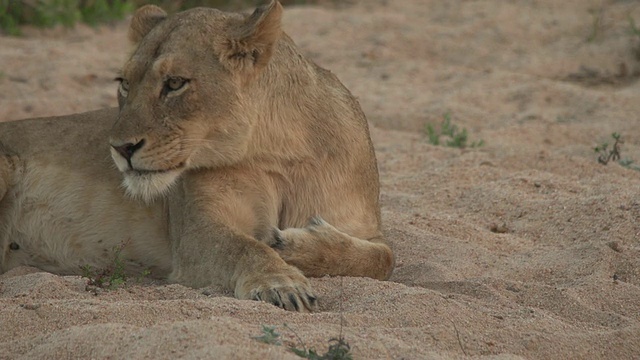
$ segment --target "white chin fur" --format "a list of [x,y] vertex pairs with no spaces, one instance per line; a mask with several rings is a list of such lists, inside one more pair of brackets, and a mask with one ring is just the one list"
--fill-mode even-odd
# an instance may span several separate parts
[[124,174],[123,186],[130,197],[144,201],[146,203],[150,203],[157,198],[162,196],[169,192],[170,188],[174,184],[181,173],[181,170],[173,170],[162,173],[144,174]]

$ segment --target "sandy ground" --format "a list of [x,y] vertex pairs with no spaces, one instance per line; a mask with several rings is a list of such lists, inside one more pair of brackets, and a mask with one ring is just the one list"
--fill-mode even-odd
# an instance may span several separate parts
[[[97,295],[86,291],[84,278],[62,277],[22,267],[0,276],[0,358],[138,358],[157,359],[184,358],[295,359],[285,346],[265,345],[251,338],[261,334],[261,325],[276,325],[285,345],[302,346],[288,325],[308,346],[324,352],[330,338],[338,336],[343,316],[343,333],[357,359],[461,359],[465,358],[528,359],[640,359],[640,172],[616,164],[598,165],[593,148],[616,132],[623,135],[622,157],[640,163],[640,36],[631,32],[629,16],[640,23],[640,5],[633,1],[593,0],[375,1],[332,7],[289,7],[285,14],[285,29],[308,55],[337,74],[359,99],[370,121],[380,167],[383,215],[388,236],[394,241],[398,264],[390,282],[353,278],[313,279],[321,310],[313,314],[291,314],[264,303],[236,300],[216,289],[196,290],[177,285],[141,284]],[[0,121],[69,113],[115,105],[116,84],[111,82],[129,49],[125,22],[96,29],[79,27],[71,31],[29,31],[24,38],[0,37]],[[424,133],[425,123],[439,124],[448,112],[454,124],[467,129],[471,140],[485,140],[483,147],[462,149],[430,145]]]

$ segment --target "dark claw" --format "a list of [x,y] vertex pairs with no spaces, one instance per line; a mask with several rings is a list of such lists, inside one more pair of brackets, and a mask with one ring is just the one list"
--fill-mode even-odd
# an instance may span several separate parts
[[278,250],[283,250],[284,248],[284,240],[279,229],[275,228],[273,230],[273,241],[271,245],[271,248]]
[[279,293],[277,292],[275,292],[276,297],[274,299],[272,303],[276,306],[280,308],[284,308],[284,305],[282,301]]
[[307,296],[308,299],[310,304],[313,306],[315,306],[317,299],[316,297],[312,296]]
[[301,299],[305,308],[311,311],[313,311],[316,306],[316,299],[315,297],[311,295],[305,294],[305,296],[301,297]]
[[291,294],[290,293],[289,298],[290,302],[292,303],[296,311],[299,311],[299,305],[296,299],[295,295]]

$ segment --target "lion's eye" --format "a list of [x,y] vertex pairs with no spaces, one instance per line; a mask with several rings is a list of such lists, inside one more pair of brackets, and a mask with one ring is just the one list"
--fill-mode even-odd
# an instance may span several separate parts
[[120,93],[123,97],[127,97],[129,90],[129,82],[125,79],[121,78],[115,79],[120,82],[119,91]]
[[186,84],[186,80],[184,78],[178,77],[171,77],[166,80],[165,85],[169,91],[176,91],[180,89]]

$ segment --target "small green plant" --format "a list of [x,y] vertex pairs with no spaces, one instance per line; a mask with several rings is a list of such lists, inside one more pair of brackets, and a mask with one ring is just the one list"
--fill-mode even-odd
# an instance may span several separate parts
[[[465,127],[461,129],[451,123],[451,117],[450,113],[445,113],[443,116],[443,121],[438,130],[433,124],[427,124],[425,128],[429,141],[433,145],[439,145],[443,144],[450,147],[463,148],[469,147],[473,148],[483,146],[485,142],[482,140],[473,142],[468,145],[468,133]],[[443,143],[441,137],[445,137],[444,141]]]
[[281,345],[280,334],[276,332],[276,327],[272,326],[262,325],[262,335],[253,337],[252,338],[258,341],[271,345]]
[[149,269],[144,269],[136,278],[136,282],[140,283],[141,282],[146,278],[148,278],[151,274],[151,270]]
[[[311,360],[352,360],[352,356],[350,346],[341,335],[337,338],[331,338],[329,341],[329,347],[326,353],[322,354],[318,353],[314,348],[309,349],[295,331],[286,324],[282,326],[289,330],[295,335],[302,347],[289,346],[288,349],[295,354],[303,358]],[[262,325],[262,334],[259,336],[251,337],[256,340],[271,345],[282,346],[281,334],[277,332],[275,326]]]
[[611,135],[614,140],[613,146],[609,150],[609,143],[605,142],[595,147],[594,150],[598,155],[597,159],[600,164],[607,165],[611,160],[615,161],[619,161],[621,157],[620,152],[620,147],[622,143],[621,136],[619,133],[614,133]]
[[633,170],[640,171],[640,166],[636,165],[633,159],[627,158],[621,158],[621,146],[623,142],[621,135],[618,133],[612,133],[612,137],[614,141],[612,146],[613,147],[609,148],[609,143],[605,142],[595,147],[594,150],[598,155],[597,161],[601,164],[606,165],[611,161],[617,162],[620,165],[626,168]]
[[[129,239],[124,241],[113,249],[114,253],[113,260],[110,265],[102,269],[96,269],[89,265],[85,265],[80,267],[82,271],[82,276],[88,279],[87,283],[88,289],[96,289],[96,288],[112,290],[116,289],[127,283],[127,275],[125,271],[125,265],[121,257],[122,250],[132,241]],[[143,271],[137,280],[139,280],[151,274],[149,269]]]
[[306,347],[299,349],[294,347],[290,347],[290,351],[299,356],[311,360],[353,360],[352,355],[350,351],[350,346],[341,336],[340,338],[331,338],[329,341],[330,345],[326,353],[322,354],[318,354],[314,349],[306,349]]

